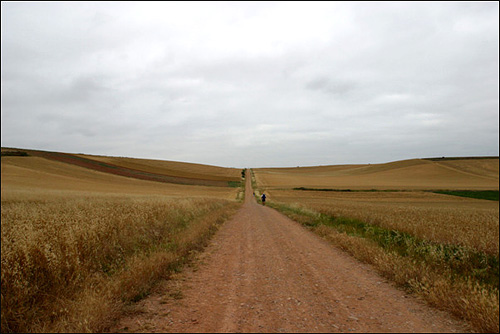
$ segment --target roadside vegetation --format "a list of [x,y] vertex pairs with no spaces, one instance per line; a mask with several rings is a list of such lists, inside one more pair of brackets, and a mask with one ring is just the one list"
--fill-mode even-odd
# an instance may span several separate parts
[[473,327],[482,332],[498,332],[499,297],[498,206],[490,205],[471,207],[460,205],[438,208],[428,203],[409,204],[381,202],[375,199],[370,203],[365,196],[361,202],[327,198],[320,199],[323,192],[316,192],[316,198],[309,198],[302,192],[296,198],[290,197],[290,192],[280,191],[271,191],[269,205],[277,209],[292,219],[301,223],[334,244],[350,253],[360,260],[372,264],[384,275],[409,291],[425,298],[430,304],[448,311],[469,322]]
[[[456,159],[441,163],[447,163],[446,168],[419,161],[409,161],[402,167],[402,162],[377,166],[335,166],[281,169],[254,170],[257,189],[265,189],[268,197],[267,205],[275,208],[363,262],[369,263],[383,275],[409,292],[424,298],[430,304],[467,321],[478,332],[499,332],[499,215],[498,198],[498,159]],[[429,179],[418,180],[413,176],[429,171],[431,167],[443,174],[438,184],[445,189],[456,189],[457,184],[468,184],[471,190],[431,191],[419,186],[417,191],[401,180],[412,179],[413,184],[425,185]],[[370,183],[363,188],[363,180],[370,178]],[[476,190],[485,185],[492,190]],[[351,178],[354,173],[360,174],[360,178]],[[397,188],[392,178],[399,181]]]
[[101,332],[127,304],[144,298],[157,281],[168,277],[171,272],[179,269],[189,258],[192,253],[201,249],[220,224],[235,212],[238,203],[225,200],[209,199],[181,199],[140,196],[85,196],[50,198],[45,197],[2,199],[1,218],[2,222],[1,239],[2,269],[1,332]]
[[[147,181],[105,173],[41,157],[2,156],[1,233],[2,272],[1,277],[1,332],[103,332],[127,310],[129,305],[147,296],[157,283],[179,270],[201,250],[221,224],[234,214],[241,204],[244,183],[238,182],[238,187],[224,187],[174,184]],[[203,174],[203,166],[197,164],[197,173]],[[146,166],[154,166],[149,162],[138,161]],[[208,176],[214,167],[207,166]],[[237,177],[240,171],[235,169]]]

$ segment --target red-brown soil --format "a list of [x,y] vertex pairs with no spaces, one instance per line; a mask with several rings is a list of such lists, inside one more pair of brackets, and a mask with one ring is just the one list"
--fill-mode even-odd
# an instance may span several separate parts
[[247,179],[246,199],[243,206],[233,219],[225,223],[218,232],[205,252],[201,254],[194,265],[173,279],[160,284],[155,293],[137,303],[129,315],[121,319],[111,331],[116,332],[459,332],[470,331],[465,324],[445,313],[429,307],[423,302],[403,292],[380,276],[368,265],[362,264],[298,224],[272,209],[257,204],[252,195],[251,184]]

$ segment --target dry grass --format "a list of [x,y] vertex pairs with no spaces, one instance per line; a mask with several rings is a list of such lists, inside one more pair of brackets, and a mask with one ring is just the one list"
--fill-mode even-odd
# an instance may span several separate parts
[[498,202],[472,199],[426,192],[332,192],[280,190],[273,190],[269,192],[271,200],[290,204],[297,203],[324,215],[355,218],[367,223],[389,229],[408,233],[420,238],[438,243],[449,244],[455,244],[479,250],[494,255],[499,253],[499,211]]
[[[458,198],[450,196],[422,193],[354,193],[332,194],[323,192],[285,191],[269,191],[270,205],[282,211],[291,218],[304,224],[336,245],[363,261],[372,264],[385,276],[393,280],[410,291],[423,297],[431,304],[468,321],[479,332],[499,332],[498,251],[499,214],[497,202]],[[411,196],[415,196],[413,204]]]
[[[209,199],[180,199],[138,196],[113,197],[101,196],[30,197],[20,200],[2,199],[2,332],[44,331],[59,327],[72,331],[96,330],[95,326],[102,326],[107,315],[93,314],[99,321],[87,319],[88,329],[74,322],[82,322],[81,312],[94,313],[90,310],[82,309],[71,301],[90,296],[99,297],[93,291],[113,287],[106,295],[110,303],[110,308],[120,300],[129,301],[142,297],[156,280],[168,274],[168,270],[192,250],[197,248],[223,219],[234,210],[236,203],[223,200]],[[96,303],[90,298],[87,302]],[[98,304],[107,302],[103,299]]]
[[[499,332],[498,258],[499,252],[499,211],[498,202],[459,197],[420,191],[415,189],[498,189],[498,159],[486,159],[479,161],[470,160],[444,161],[435,162],[415,160],[376,166],[335,166],[307,168],[254,170],[258,188],[266,191],[270,204],[361,260],[370,263],[384,275],[412,292],[422,296],[431,304],[468,321],[475,330],[483,332]],[[314,187],[324,189],[400,189],[406,191],[354,191],[350,192],[289,190],[294,187]]]
[[444,270],[438,271],[424,262],[420,262],[408,257],[404,257],[392,252],[386,252],[375,243],[369,240],[341,233],[332,228],[322,225],[317,228],[315,232],[339,247],[350,253],[357,258],[372,265],[386,277],[405,287],[410,291],[421,296],[433,306],[447,311],[469,322],[473,328],[479,332],[498,332],[499,299],[498,290],[493,290],[469,279],[454,279],[451,273]]
[[123,311],[126,304],[143,298],[158,281],[168,277],[171,272],[179,269],[193,253],[201,249],[220,224],[233,214],[239,206],[235,196],[241,192],[238,188],[194,186],[186,186],[138,180],[102,173],[71,165],[35,157],[2,157],[1,200],[1,235],[2,272],[1,326],[2,332],[103,332]]

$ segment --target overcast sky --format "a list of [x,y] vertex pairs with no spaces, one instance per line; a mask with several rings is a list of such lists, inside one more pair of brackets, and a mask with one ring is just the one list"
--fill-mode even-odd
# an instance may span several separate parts
[[68,152],[194,162],[229,167],[295,166],[387,162],[412,158],[499,155],[499,2],[142,2],[1,2],[1,146]]

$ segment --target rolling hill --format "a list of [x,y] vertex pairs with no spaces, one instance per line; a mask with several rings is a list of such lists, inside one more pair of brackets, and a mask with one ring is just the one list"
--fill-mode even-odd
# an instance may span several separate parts
[[198,164],[156,160],[141,159],[75,154],[35,150],[22,149],[2,148],[2,156],[34,157],[38,157],[53,161],[61,162],[80,167],[105,173],[138,179],[152,181],[168,183],[190,185],[199,185],[225,187],[231,186],[231,183],[240,181],[241,177],[241,170],[233,168],[227,168]]
[[[170,169],[155,167],[156,173],[152,173],[153,167],[148,170],[148,160],[130,159],[140,161],[138,169],[131,169],[119,165],[121,158],[116,158],[118,164],[111,164],[76,155],[64,153],[2,148],[1,173],[2,201],[5,194],[15,192],[29,193],[50,191],[107,193],[126,194],[161,195],[198,197],[196,196],[234,199],[238,189],[229,186],[229,182],[237,182],[232,180],[241,179],[241,170],[235,169],[207,166],[205,170],[203,165],[164,162],[171,167]],[[197,178],[193,178],[194,172],[189,172],[190,168],[196,171]],[[182,168],[188,171],[182,175]],[[109,160],[114,161],[110,156]]]
[[412,159],[379,164],[349,165],[307,167],[285,168],[260,168],[254,169],[258,181],[261,186],[269,188],[292,188],[296,187],[342,189],[387,189],[402,190],[411,189],[415,190],[436,189],[499,190],[499,161],[498,157],[482,158],[427,159]]

